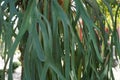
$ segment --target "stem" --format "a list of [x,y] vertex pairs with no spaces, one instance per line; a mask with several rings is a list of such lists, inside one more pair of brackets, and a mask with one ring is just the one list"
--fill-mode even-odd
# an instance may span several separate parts
[[3,73],[3,80],[5,80],[5,75],[6,69],[9,59],[9,58],[8,56],[4,66]]

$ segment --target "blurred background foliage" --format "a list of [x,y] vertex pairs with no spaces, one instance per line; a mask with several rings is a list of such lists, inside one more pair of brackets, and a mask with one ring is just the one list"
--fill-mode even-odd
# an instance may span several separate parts
[[[16,50],[19,50],[21,55],[20,59],[22,70],[21,80],[114,80],[113,71],[112,73],[112,68],[114,61],[114,55],[116,55],[116,60],[120,55],[120,43],[118,31],[120,24],[120,9],[119,11],[120,4],[120,0],[0,0],[0,54],[3,59],[5,63],[3,71],[3,75],[2,80],[4,80],[6,68],[6,66],[9,62],[8,76],[8,80],[13,80],[12,73],[13,60]],[[113,46],[116,46],[114,51]],[[113,54],[114,52],[115,50],[115,54]]]

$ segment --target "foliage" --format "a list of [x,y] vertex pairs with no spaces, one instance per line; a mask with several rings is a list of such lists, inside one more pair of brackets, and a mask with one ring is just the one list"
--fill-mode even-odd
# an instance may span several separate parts
[[[4,55],[5,64],[4,69],[5,70],[9,60],[10,60],[9,68],[8,73],[8,80],[13,80],[12,73],[13,57],[17,48],[19,49],[21,53],[22,75],[22,80],[103,80],[114,79],[112,70],[113,56],[113,50],[112,48],[114,44],[116,47],[116,54],[120,57],[120,44],[118,35],[117,30],[118,15],[120,4],[115,1],[113,5],[113,1],[105,0],[67,0],[0,0],[0,35],[2,40],[5,44]],[[110,17],[108,21],[106,13],[108,13]],[[79,33],[82,32],[82,37],[80,40]],[[108,29],[108,33],[106,30],[106,25]],[[114,12],[112,11],[115,4]],[[82,23],[80,23],[80,19],[82,19]],[[74,10],[70,8],[73,6]],[[109,45],[108,41],[111,41]],[[101,6],[106,6],[104,7]]]
[[18,68],[20,65],[20,63],[18,62],[13,62],[12,68],[13,70],[13,73],[17,67]]
[[0,80],[4,79],[3,78],[3,70],[0,70]]

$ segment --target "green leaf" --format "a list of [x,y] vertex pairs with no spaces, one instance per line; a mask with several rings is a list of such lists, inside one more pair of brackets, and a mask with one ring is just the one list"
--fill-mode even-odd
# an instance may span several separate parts
[[[99,52],[99,50],[97,46],[96,38],[95,38],[95,31],[94,31],[94,27],[96,26],[94,24],[93,21],[90,19],[90,17],[88,16],[88,13],[85,11],[86,9],[84,8],[84,5],[82,4],[82,1],[77,1],[77,0],[74,1],[79,3],[79,6],[82,6],[78,8],[78,11],[81,11],[80,14],[84,22],[84,21],[88,30],[90,39],[92,40],[92,44],[93,44],[95,51],[98,58],[98,59],[100,62],[103,62],[103,61]],[[82,11],[81,11],[82,10]]]

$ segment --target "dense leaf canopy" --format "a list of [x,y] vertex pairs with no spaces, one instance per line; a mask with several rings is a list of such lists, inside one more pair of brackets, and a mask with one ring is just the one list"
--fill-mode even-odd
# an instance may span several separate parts
[[[0,54],[4,59],[5,63],[4,70],[3,74],[5,74],[6,69],[6,65],[9,63],[8,76],[8,80],[13,80],[12,74],[13,56],[15,55],[16,49],[20,51],[21,55],[20,59],[22,68],[22,74],[21,79],[24,80],[114,80],[112,69],[113,63],[113,46],[115,46],[115,55],[120,57],[120,43],[118,31],[120,24],[120,11],[119,6],[120,8],[119,0],[62,0],[0,0],[0,46],[4,45],[4,50]],[[4,80],[4,76],[3,78],[2,80]]]

